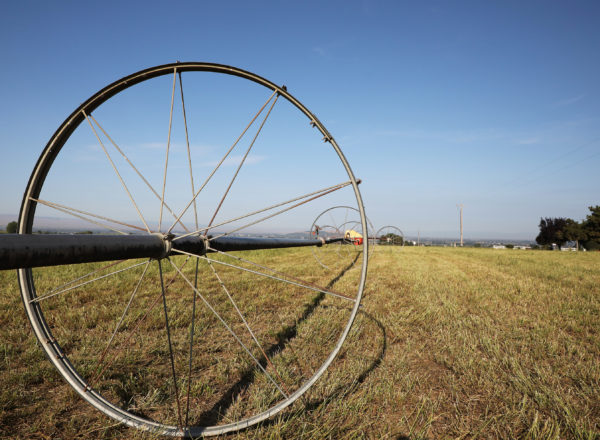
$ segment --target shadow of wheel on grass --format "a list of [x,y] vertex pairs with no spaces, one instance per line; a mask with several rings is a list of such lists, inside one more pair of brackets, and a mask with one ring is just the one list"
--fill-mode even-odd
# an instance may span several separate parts
[[[369,352],[371,360],[357,375],[351,375],[336,387],[324,395],[304,401],[304,405],[292,411],[284,413],[273,419],[269,419],[259,424],[263,428],[280,423],[285,424],[304,413],[317,413],[316,418],[320,417],[317,412],[323,411],[327,412],[327,407],[331,402],[347,398],[360,391],[360,387],[376,369],[380,367],[387,353],[388,344],[386,328],[381,321],[371,314],[363,310],[358,310],[357,319],[362,318],[364,327],[371,325],[376,328],[376,335],[368,339],[359,339],[360,343],[355,350],[364,354],[365,344],[375,348]],[[348,436],[352,438],[352,434],[365,434],[370,438],[371,433],[366,429],[361,432],[361,427],[341,427],[329,433],[334,438]],[[426,437],[408,435],[396,432],[390,438],[397,440],[420,440]],[[338,358],[343,359],[350,349],[341,351]],[[340,373],[333,371],[332,376]],[[323,376],[320,380],[327,379]],[[307,394],[311,393],[310,389]]]
[[[304,405],[296,407],[295,410],[282,413],[274,418],[265,420],[256,426],[264,428],[277,424],[285,424],[302,415],[308,413],[316,413],[329,405],[330,402],[341,399],[348,398],[358,391],[360,387],[368,378],[381,364],[386,355],[387,347],[387,334],[385,326],[376,318],[363,310],[359,310],[357,316],[357,320],[361,318],[365,320],[364,326],[372,325],[376,328],[377,336],[369,339],[369,341],[362,340],[362,342],[372,344],[375,349],[370,361],[357,375],[351,375],[331,391],[328,391],[325,395],[321,394],[318,398],[308,399],[303,399]],[[335,431],[335,437],[342,437],[346,434],[351,434],[351,428],[341,428]],[[407,436],[398,434],[395,438],[397,440],[416,440]],[[339,354],[338,358],[343,359],[347,354],[347,349]],[[356,350],[364,352],[362,344]],[[337,375],[334,371],[331,375]],[[321,377],[322,381],[327,379]],[[310,389],[307,394],[312,393]],[[363,432],[365,435],[369,432]]]
[[[222,415],[226,413],[229,407],[236,401],[236,397],[242,393],[253,384],[255,379],[258,368],[253,366],[244,371],[239,381],[232,385],[214,405],[211,409],[203,413],[195,420],[195,424],[207,426],[216,425],[222,419]],[[265,349],[265,353],[269,358],[284,349],[297,335],[298,329],[301,324],[311,317],[315,311],[321,304],[326,295],[320,291],[306,306],[301,316],[293,325],[284,327],[276,336],[277,342]],[[324,288],[331,289],[354,265],[362,254],[360,251],[354,259],[333,278]],[[263,356],[257,359],[264,369],[267,367],[267,359]],[[368,370],[365,376],[377,366],[382,361],[380,360]],[[265,426],[270,422],[266,421],[258,426]],[[379,327],[383,328],[380,322]],[[385,328],[384,330],[384,340],[385,338]],[[365,312],[359,311],[359,314]]]
[[[364,327],[371,326],[371,331],[376,336],[369,337],[368,341],[363,339],[356,349],[364,355],[363,344],[369,344],[374,350],[368,350],[370,359],[365,367],[355,374],[348,377],[332,390],[313,398],[302,397],[303,405],[297,406],[295,410],[285,412],[277,417],[263,421],[256,426],[264,428],[279,423],[289,421],[303,413],[314,413],[333,400],[344,399],[354,394],[367,379],[382,363],[387,351],[387,332],[385,326],[376,317],[360,308],[357,315],[357,321],[362,318]],[[217,423],[220,419],[219,414],[225,413],[238,394],[242,392],[253,383],[256,367],[250,367],[244,374],[241,380],[231,387],[225,395],[208,411],[203,414],[201,419],[203,423]],[[322,293],[318,293],[306,307],[300,319],[292,326],[286,327],[278,336],[278,342],[266,350],[268,357],[283,349],[296,336],[298,326],[310,317],[326,296]],[[346,267],[334,278],[328,283],[327,288],[332,288],[356,262],[360,255],[359,253],[353,262]],[[343,348],[337,358],[343,360],[348,354],[349,348]],[[393,438],[400,440],[411,440],[406,436],[400,434]],[[264,367],[266,364],[266,360],[262,358],[258,359]],[[343,427],[336,435],[343,435],[345,430]],[[307,394],[311,394],[312,387]],[[330,374],[336,375],[336,371]]]
[[[347,381],[338,386],[324,397],[307,402],[305,406],[305,410],[313,411],[325,403],[333,399],[343,398],[355,392],[374,370],[380,366],[385,356],[387,349],[387,335],[385,326],[376,318],[363,310],[359,310],[358,316],[362,317],[376,325],[381,335],[380,347],[375,356],[365,369],[362,370],[358,376],[354,378],[351,382]],[[338,356],[343,359],[347,354],[342,351]]]

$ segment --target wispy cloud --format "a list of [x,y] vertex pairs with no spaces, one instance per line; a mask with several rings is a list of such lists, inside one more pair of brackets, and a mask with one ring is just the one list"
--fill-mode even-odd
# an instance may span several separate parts
[[561,107],[571,105],[581,100],[585,97],[585,94],[582,94],[575,96],[564,99],[557,101],[551,105],[554,108]]
[[326,56],[326,49],[321,46],[315,46],[317,47],[313,47],[313,52],[314,52],[321,56]]
[[336,54],[334,53],[348,46],[352,41],[334,41],[332,42],[326,43],[315,46],[311,50],[322,57],[329,57]]

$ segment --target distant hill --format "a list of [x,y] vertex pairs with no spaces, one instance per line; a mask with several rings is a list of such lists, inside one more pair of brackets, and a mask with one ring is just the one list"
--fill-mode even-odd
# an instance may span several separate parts
[[[36,222],[34,226],[34,231],[40,230],[46,232],[70,232],[91,231],[95,233],[106,233],[107,230],[93,224],[74,217],[67,218],[51,217],[36,217]],[[310,231],[278,232],[267,232],[269,231],[257,232],[256,231],[248,232],[240,231],[232,235],[238,236],[283,238],[296,239],[304,239],[309,238]],[[499,243],[511,243],[516,245],[529,244],[535,242],[530,239],[511,239],[506,237],[500,238],[489,237],[475,239],[465,238],[464,242],[466,246],[471,246],[477,243],[484,246]],[[422,235],[419,237],[406,234],[405,239],[429,245],[452,245],[459,242],[459,238],[438,237],[426,236]],[[18,220],[18,215],[14,214],[0,214],[0,230],[4,230],[9,222]],[[215,235],[227,231],[217,231],[213,230],[211,234]],[[142,226],[138,221],[131,221],[131,224]],[[150,228],[156,228],[156,224],[149,223]],[[176,235],[182,231],[175,231]]]
[[[58,232],[71,231],[75,231],[91,230],[95,232],[101,230],[101,228],[92,224],[76,218],[39,217],[36,217],[36,221],[33,230],[54,231]],[[0,214],[0,228],[4,229],[9,222],[18,220],[18,215]]]

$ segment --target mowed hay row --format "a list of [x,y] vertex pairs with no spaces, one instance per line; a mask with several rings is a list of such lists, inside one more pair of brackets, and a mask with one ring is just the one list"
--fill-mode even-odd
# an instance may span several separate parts
[[[370,261],[363,305],[344,347],[327,372],[304,396],[272,420],[224,438],[534,438],[597,438],[600,431],[600,253],[577,253],[461,248],[405,247],[401,249],[377,249]],[[51,366],[35,340],[21,304],[15,272],[0,272],[0,318],[1,346],[0,435],[4,438],[154,438],[151,434],[135,431],[110,420],[79,398]],[[316,263],[310,249],[290,249],[278,256],[286,272],[323,285],[334,281],[332,288],[350,292],[358,279],[359,269],[350,269],[339,279]],[[307,367],[311,365],[311,350],[303,350],[301,345],[346,305],[328,297],[301,326],[292,347]],[[97,311],[82,323],[82,333],[96,329],[109,335],[111,326],[102,323],[102,317],[118,315],[88,293],[78,299]],[[274,265],[274,253],[252,252],[249,259],[268,266]],[[68,301],[56,300],[56,317],[68,318]],[[252,277],[241,277],[234,289],[252,288]],[[268,292],[258,299],[261,309],[268,311]],[[140,271],[123,280],[129,285],[135,284]],[[59,268],[50,268],[43,274],[50,279]],[[284,316],[282,326],[294,322],[294,316]],[[210,380],[196,384],[210,390]],[[273,301],[284,301],[273,293]],[[285,357],[273,361],[287,363]]]

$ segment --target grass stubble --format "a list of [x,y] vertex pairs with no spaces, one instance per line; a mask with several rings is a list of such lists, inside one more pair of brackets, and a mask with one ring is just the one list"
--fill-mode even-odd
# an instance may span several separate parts
[[[369,263],[368,279],[361,310],[338,358],[305,396],[271,420],[224,438],[248,439],[317,438],[351,439],[356,438],[424,439],[437,438],[591,439],[600,437],[600,253],[537,252],[506,250],[434,248],[381,249],[377,249]],[[0,437],[19,439],[122,438],[149,439],[157,436],[120,425],[86,404],[62,379],[39,348],[22,307],[15,272],[0,272]],[[258,337],[273,349],[273,363],[279,362],[288,376],[306,377],[314,364],[321,338],[330,338],[328,326],[347,306],[332,298],[280,296],[277,283],[256,285],[253,275],[238,276],[231,290],[250,294],[237,297]],[[98,335],[108,336],[141,272],[119,274],[119,290],[106,283],[49,301],[48,313],[62,345],[83,371],[94,371],[87,358],[101,350],[104,342]],[[168,411],[156,409],[168,393],[168,353],[163,336],[156,338],[164,318],[162,307],[155,307],[143,323],[134,343],[143,345],[152,358],[141,359],[125,346],[124,335],[114,343],[125,347],[113,366],[122,375],[102,382],[103,392],[117,400],[134,402],[137,412],[174,421],[176,415],[172,404]],[[200,356],[192,391],[196,420],[215,421],[207,409],[224,408],[230,418],[245,412],[244,404],[219,403],[230,383],[240,382],[247,359],[227,343],[219,344],[214,318],[198,303],[198,347],[204,337],[215,354]],[[333,290],[351,292],[358,276],[354,268],[336,281],[333,274],[316,264],[309,249],[251,252],[248,258],[266,265],[274,265],[323,285],[335,280]],[[190,307],[171,303],[172,329],[175,355],[185,358]],[[252,379],[266,390],[251,397],[256,408],[268,404],[274,393],[260,374]],[[56,277],[73,278],[75,274],[55,272],[84,270],[75,267],[38,270],[39,284]],[[149,285],[139,293],[140,311],[154,300],[158,287]],[[305,315],[281,312],[285,301],[297,301],[297,311],[306,311],[312,302],[318,305]],[[260,327],[264,312],[277,317],[281,331]],[[200,278],[219,291],[216,280],[206,271]],[[179,362],[181,387],[185,387],[185,362]],[[234,323],[234,316],[224,307],[222,314]],[[165,267],[167,277],[175,272]],[[163,383],[157,388],[146,384]]]

